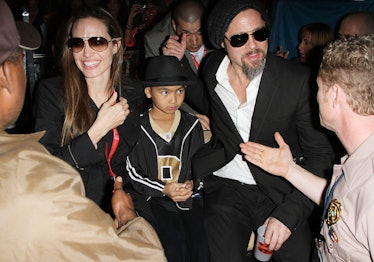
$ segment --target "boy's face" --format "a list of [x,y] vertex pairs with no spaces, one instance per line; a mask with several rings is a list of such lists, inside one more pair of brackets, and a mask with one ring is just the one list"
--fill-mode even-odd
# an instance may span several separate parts
[[161,86],[145,87],[145,93],[147,97],[152,99],[153,109],[151,110],[155,110],[159,113],[166,114],[174,114],[176,110],[178,110],[182,104],[184,100],[185,94],[185,87],[181,85],[175,86]]

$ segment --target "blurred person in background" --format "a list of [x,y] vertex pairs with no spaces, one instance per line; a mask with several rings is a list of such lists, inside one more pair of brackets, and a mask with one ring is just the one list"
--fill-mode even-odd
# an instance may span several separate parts
[[101,4],[105,9],[109,11],[109,12],[117,21],[122,30],[124,30],[126,25],[129,14],[128,6],[126,4],[123,0],[102,0]]
[[359,11],[361,12],[357,12],[351,13],[342,18],[342,19],[339,24],[338,30],[338,34],[340,37],[343,36],[350,36],[366,34],[373,34],[374,32],[374,13],[366,11]]
[[297,48],[299,56],[296,59],[302,63],[309,65],[311,68],[315,68],[317,71],[322,58],[323,48],[328,44],[334,40],[334,34],[333,30],[329,25],[322,23],[312,23],[302,26],[298,34],[299,44]]

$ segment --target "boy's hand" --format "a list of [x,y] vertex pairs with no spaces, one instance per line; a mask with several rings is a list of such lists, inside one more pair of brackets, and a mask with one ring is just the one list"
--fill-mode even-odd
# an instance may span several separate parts
[[166,195],[170,198],[175,202],[181,202],[185,201],[191,197],[192,195],[193,184],[192,181],[187,181],[184,183],[179,183],[175,182],[171,183],[165,185],[163,192]]

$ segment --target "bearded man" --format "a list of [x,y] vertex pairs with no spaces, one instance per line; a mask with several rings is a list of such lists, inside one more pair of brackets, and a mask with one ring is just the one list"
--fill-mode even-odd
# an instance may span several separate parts
[[[277,146],[273,135],[275,131],[281,131],[290,146],[294,160],[308,170],[323,177],[332,166],[334,155],[328,139],[319,129],[318,114],[312,105],[315,98],[309,83],[310,74],[305,67],[291,63],[268,52],[269,22],[261,2],[254,0],[243,0],[229,1],[221,0],[215,4],[208,18],[208,35],[212,45],[218,50],[208,54],[202,69],[202,81],[194,79],[198,83],[186,89],[186,101],[210,117],[212,134],[211,141],[194,155],[192,165],[193,177],[198,177],[193,185],[204,188],[205,223],[210,250],[214,261],[248,261],[247,246],[251,233],[263,224],[267,225],[266,234],[270,240],[268,248],[270,252],[275,251],[272,257],[273,261],[309,261],[311,256],[312,237],[308,219],[314,207],[313,203],[305,196],[282,178],[276,177],[246,161],[240,151],[239,144],[245,141],[254,141],[270,146]],[[188,71],[190,79],[195,76]]]

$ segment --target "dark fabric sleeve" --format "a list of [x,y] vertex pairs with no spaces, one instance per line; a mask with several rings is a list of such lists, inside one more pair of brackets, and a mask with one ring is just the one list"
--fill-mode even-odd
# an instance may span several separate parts
[[[280,131],[284,137],[285,141],[289,144],[295,160],[306,169],[318,176],[325,177],[331,173],[334,157],[334,151],[328,138],[327,131],[320,126],[319,121],[318,112],[315,107],[315,96],[312,96],[313,93],[310,85],[309,76],[304,70],[299,70],[295,68],[294,72],[299,74],[297,78],[300,85],[294,92],[293,96],[297,93],[297,104],[294,115],[292,115],[294,126],[292,129],[297,131],[286,130]],[[295,230],[299,224],[304,222],[310,215],[315,205],[311,200],[294,187],[290,187],[289,193],[285,193],[282,200],[273,212],[271,216],[275,217],[287,226],[291,230]],[[274,181],[272,189],[266,189],[275,192],[278,188],[286,188],[286,185],[281,186],[282,181]],[[267,179],[265,183],[262,183],[262,186],[268,187],[269,179],[275,179],[272,177]],[[301,156],[303,161],[298,161]],[[275,195],[273,192],[273,200]]]
[[62,84],[61,79],[54,78],[41,82],[36,91],[35,98],[34,109],[35,123],[34,127],[35,131],[40,131],[45,130],[46,132],[40,141],[51,153],[69,163],[70,165],[82,168],[99,162],[105,160],[104,153],[104,144],[99,142],[97,149],[93,145],[87,133],[85,133],[73,140],[70,145],[68,145],[61,147],[61,133],[64,120],[63,99]]
[[[318,124],[310,120],[315,118],[310,110],[310,101],[306,101],[308,97],[306,92],[304,97],[305,99],[301,99],[299,105],[296,116],[296,122],[299,141],[301,152],[302,161],[299,160],[300,155],[294,155],[296,161],[306,169],[316,175],[322,177],[327,177],[331,173],[334,157],[334,152],[328,139],[327,132],[324,132]],[[294,188],[292,193],[285,196],[284,202],[273,212],[273,216],[284,222],[289,228],[297,228],[297,224],[303,219],[309,217],[315,205],[314,203],[298,190]]]
[[[146,196],[159,197],[164,197],[162,192],[165,184],[161,180],[149,178],[148,170],[153,168],[148,168],[145,170],[141,167],[147,162],[146,167],[154,167],[152,173],[157,172],[157,163],[153,163],[156,161],[150,161],[151,157],[149,156],[150,152],[144,152],[148,151],[138,144],[132,151],[127,158],[126,164],[126,168],[128,173],[131,180],[131,183],[135,190],[142,194]],[[149,161],[145,161],[146,158]]]

